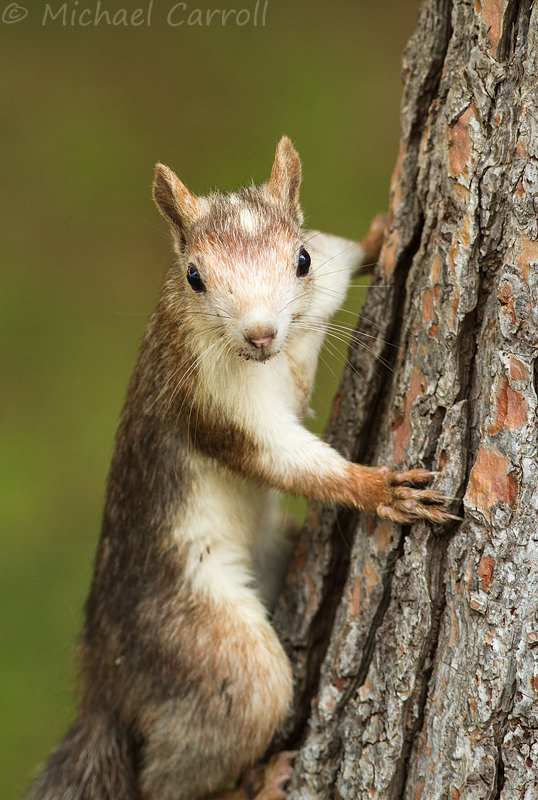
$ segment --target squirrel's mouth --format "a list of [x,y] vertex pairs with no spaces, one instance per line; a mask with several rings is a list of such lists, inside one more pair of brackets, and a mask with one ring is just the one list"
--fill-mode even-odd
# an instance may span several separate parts
[[280,348],[275,347],[273,343],[266,347],[250,347],[247,349],[241,349],[240,356],[246,360],[258,361],[256,362],[265,363],[280,352]]

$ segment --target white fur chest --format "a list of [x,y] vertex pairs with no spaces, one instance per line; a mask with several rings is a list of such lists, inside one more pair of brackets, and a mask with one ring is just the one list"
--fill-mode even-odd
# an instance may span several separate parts
[[[278,492],[233,472],[207,456],[195,453],[189,458],[191,479],[188,498],[177,520],[175,536],[183,544],[188,543],[187,571],[186,576],[195,592],[200,592],[218,604],[232,602],[260,613],[257,597],[261,597],[270,608],[278,589],[289,551]],[[199,393],[210,397],[227,419],[239,425],[257,445],[274,449],[281,425],[297,416],[297,386],[291,360],[284,353],[265,363],[245,362],[238,358],[232,364],[226,359],[214,361],[207,359],[200,367]]]

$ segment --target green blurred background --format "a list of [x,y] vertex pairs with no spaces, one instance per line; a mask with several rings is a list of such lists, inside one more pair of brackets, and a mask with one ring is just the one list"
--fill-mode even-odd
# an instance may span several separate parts
[[[74,712],[72,652],[81,618],[99,526],[105,482],[116,423],[141,336],[171,256],[166,226],[153,206],[150,188],[155,161],[168,162],[195,193],[268,178],[277,141],[284,132],[296,143],[304,165],[303,201],[309,225],[352,238],[364,236],[373,215],[387,208],[389,179],[398,149],[401,53],[416,21],[418,0],[363,1],[269,0],[265,26],[239,25],[215,16],[210,26],[167,26],[166,16],[174,2],[155,1],[150,26],[69,25],[86,6],[94,13],[98,2],[67,2],[67,26],[59,18],[42,25],[46,2],[21,0],[29,15],[19,22],[0,22],[1,214],[0,320],[1,410],[0,443],[0,798],[19,798],[38,765],[61,736]],[[320,368],[316,426],[321,427],[340,366],[337,359]],[[195,8],[254,8],[254,2],[188,3],[184,18]],[[110,11],[148,9],[149,2],[111,0],[100,5]],[[4,1],[0,10],[13,18],[19,10]],[[351,302],[356,308],[364,290],[355,289]],[[61,2],[49,4],[55,13]]]

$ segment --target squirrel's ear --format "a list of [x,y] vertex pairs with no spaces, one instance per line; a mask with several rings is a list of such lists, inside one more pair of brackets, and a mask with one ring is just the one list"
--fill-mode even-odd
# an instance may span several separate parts
[[268,187],[270,194],[283,204],[285,208],[295,216],[298,222],[302,223],[302,214],[299,203],[299,191],[301,179],[301,164],[299,156],[288,137],[283,136],[278,145]]
[[186,232],[200,213],[202,204],[199,198],[188,190],[171,169],[160,163],[156,167],[153,188],[153,197],[161,213],[171,224],[173,232],[178,235],[184,245]]

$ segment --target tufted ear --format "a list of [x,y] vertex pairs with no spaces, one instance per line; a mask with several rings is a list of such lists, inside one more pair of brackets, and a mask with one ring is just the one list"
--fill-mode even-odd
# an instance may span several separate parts
[[153,188],[153,197],[161,213],[171,225],[173,234],[179,238],[180,244],[184,246],[188,230],[200,214],[202,204],[200,199],[188,190],[171,169],[160,163],[156,167]]
[[297,220],[301,225],[302,219],[302,214],[299,202],[299,191],[301,179],[301,164],[299,156],[288,137],[283,136],[278,145],[270,179],[268,185],[268,189],[271,195],[281,203]]

